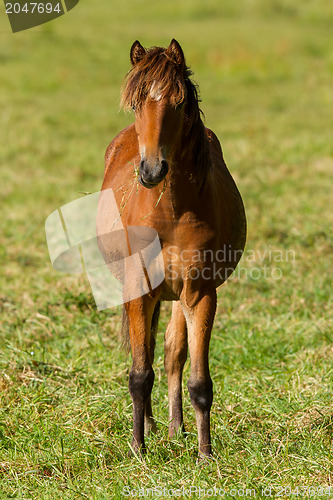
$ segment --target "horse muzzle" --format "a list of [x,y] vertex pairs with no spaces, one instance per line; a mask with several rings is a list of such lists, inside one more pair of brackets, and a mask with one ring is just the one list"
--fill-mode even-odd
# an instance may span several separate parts
[[166,160],[162,160],[156,164],[152,167],[146,159],[142,159],[140,163],[139,172],[139,180],[140,184],[146,188],[150,189],[158,185],[166,176],[168,172],[169,168],[168,164]]

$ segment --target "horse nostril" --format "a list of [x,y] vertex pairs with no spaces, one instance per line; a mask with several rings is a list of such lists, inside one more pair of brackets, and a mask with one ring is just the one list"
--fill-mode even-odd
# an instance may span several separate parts
[[141,176],[145,177],[149,177],[150,175],[150,169],[148,161],[146,159],[142,159],[140,163],[139,170]]
[[139,168],[142,172],[144,170],[145,166],[145,161],[143,158],[140,162]]
[[161,163],[161,176],[165,177],[167,175],[169,167],[168,168],[168,164],[166,160],[162,160]]

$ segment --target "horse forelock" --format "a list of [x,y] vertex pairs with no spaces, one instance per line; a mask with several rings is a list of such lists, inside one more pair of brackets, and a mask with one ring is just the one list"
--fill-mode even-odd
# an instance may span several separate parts
[[121,101],[121,105],[124,109],[139,108],[147,98],[154,100],[158,100],[164,97],[168,99],[171,105],[176,106],[184,101],[186,93],[186,81],[192,73],[186,66],[180,67],[173,61],[169,57],[165,49],[160,47],[152,47],[146,51],[145,56],[130,70],[125,79],[122,91]]

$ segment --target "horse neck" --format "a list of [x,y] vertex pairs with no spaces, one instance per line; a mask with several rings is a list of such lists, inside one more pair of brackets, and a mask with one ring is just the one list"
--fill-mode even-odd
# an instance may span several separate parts
[[183,127],[181,139],[173,160],[171,170],[171,177],[175,182],[179,182],[188,188],[191,186],[201,190],[207,176],[207,173],[211,166],[211,160],[209,150],[209,144],[204,125],[198,109],[198,112],[195,118],[191,117],[187,119]]
[[186,212],[193,211],[193,207],[197,208],[200,203],[208,176],[208,171],[211,167],[211,161],[209,151],[209,145],[204,126],[200,118],[200,124],[187,130],[184,129],[180,143],[176,153],[170,165],[168,188],[170,198],[169,201],[172,206],[172,211],[176,219]]

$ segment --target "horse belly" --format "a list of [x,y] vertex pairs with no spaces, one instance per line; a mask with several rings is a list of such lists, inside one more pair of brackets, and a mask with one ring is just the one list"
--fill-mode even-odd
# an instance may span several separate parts
[[[190,249],[186,248],[180,248],[176,245],[163,248],[163,256],[165,268],[165,277],[162,300],[172,300],[179,299],[185,286],[194,291],[198,291],[201,289],[216,288],[226,281],[236,267],[241,254],[228,247],[213,251],[211,248],[194,248]],[[233,255],[237,256],[236,260]]]

